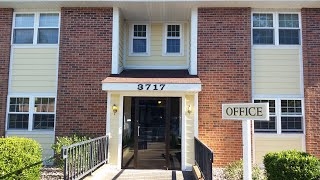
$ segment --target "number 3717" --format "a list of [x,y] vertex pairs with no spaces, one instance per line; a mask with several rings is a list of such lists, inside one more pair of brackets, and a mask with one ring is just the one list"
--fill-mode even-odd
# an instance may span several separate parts
[[137,87],[138,90],[163,90],[165,86],[165,84],[138,84]]

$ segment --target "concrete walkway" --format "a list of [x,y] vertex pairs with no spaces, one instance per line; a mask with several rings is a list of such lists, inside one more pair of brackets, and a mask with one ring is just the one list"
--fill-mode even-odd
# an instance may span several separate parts
[[191,171],[185,171],[163,170],[142,170],[126,169],[118,170],[108,165],[104,165],[85,178],[83,179],[86,180],[193,180],[193,176]]

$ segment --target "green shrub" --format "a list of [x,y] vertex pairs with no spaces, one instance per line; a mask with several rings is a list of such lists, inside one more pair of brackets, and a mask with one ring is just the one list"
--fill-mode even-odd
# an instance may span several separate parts
[[285,151],[272,153],[269,153],[264,156],[264,164],[266,171],[267,176],[269,180],[280,180],[278,179],[285,180],[316,180],[320,179],[320,160],[313,156],[307,153],[294,150]]
[[[243,178],[243,161],[241,160],[239,160],[229,164],[224,170],[225,178],[229,180],[242,180]],[[255,164],[252,168],[252,179],[255,180],[265,180],[266,178],[264,174],[264,171],[261,169],[256,165]]]
[[54,151],[55,155],[55,163],[58,167],[63,168],[64,165],[61,153],[63,145],[64,146],[66,146],[83,141],[88,140],[89,138],[85,136],[73,135],[74,136],[69,136],[57,137],[56,143],[51,146],[51,147]]
[[39,143],[34,140],[26,138],[18,137],[9,137],[7,138],[0,138],[0,179],[13,180],[33,180],[40,179],[40,175],[41,175],[40,171],[42,166],[42,149]]

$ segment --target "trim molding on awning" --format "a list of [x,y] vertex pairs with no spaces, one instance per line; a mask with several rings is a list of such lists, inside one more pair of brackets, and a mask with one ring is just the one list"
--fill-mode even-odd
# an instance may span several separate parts
[[158,91],[165,92],[165,91],[170,92],[178,92],[176,91],[185,92],[197,92],[201,91],[201,82],[198,76],[189,75],[187,71],[183,70],[127,70],[117,75],[111,75],[102,81],[102,90],[107,91],[142,91],[146,92],[150,91],[154,92]]

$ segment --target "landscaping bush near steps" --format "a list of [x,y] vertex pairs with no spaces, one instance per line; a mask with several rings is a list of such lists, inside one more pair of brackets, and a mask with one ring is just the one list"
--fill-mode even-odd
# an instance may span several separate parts
[[57,137],[56,141],[57,142],[50,147],[54,150],[55,156],[55,166],[56,164],[59,168],[63,168],[64,165],[62,157],[61,152],[63,146],[66,146],[83,141],[85,141],[89,139],[89,138],[85,136],[73,135],[74,136],[69,136]]
[[[243,180],[243,161],[241,160],[239,160],[229,164],[224,170],[225,178],[228,180]],[[263,170],[261,169],[256,165],[252,167],[252,180],[266,180],[266,178]]]
[[11,180],[35,180],[40,179],[40,172],[42,165],[42,150],[40,144],[34,140],[26,138],[18,137],[13,137],[3,138],[3,136],[0,140],[0,179]]
[[320,180],[320,160],[313,156],[307,153],[294,150],[285,151],[272,153],[269,153],[264,156],[264,164],[268,180]]

